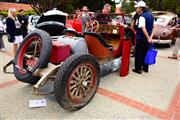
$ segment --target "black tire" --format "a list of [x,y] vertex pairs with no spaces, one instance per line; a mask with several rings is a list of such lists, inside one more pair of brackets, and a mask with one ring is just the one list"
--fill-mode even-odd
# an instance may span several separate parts
[[172,43],[171,43],[166,46],[169,48],[172,46]]
[[177,38],[173,38],[172,41],[172,45],[174,45],[176,41]]
[[173,41],[172,40],[170,44],[169,42],[166,46],[169,48],[173,45]]
[[[83,53],[78,53],[69,57],[62,65],[59,69],[55,80],[54,85],[55,96],[59,104],[64,108],[69,111],[75,111],[80,109],[89,103],[92,99],[96,92],[99,85],[100,77],[100,67],[98,62],[96,59],[96,58],[89,54]],[[78,73],[80,69],[83,71],[81,76],[79,75],[78,77]],[[84,77],[85,78],[81,78],[83,75]],[[87,78],[89,79],[85,80],[87,76]],[[75,94],[77,94],[77,95],[73,95]],[[77,78],[81,77],[78,79]],[[81,79],[81,83],[80,80],[80,79]],[[86,81],[86,85],[85,83]],[[80,92],[81,90],[81,94]],[[78,96],[79,94],[79,98]]]
[[[27,83],[34,84],[36,84],[40,78],[41,77],[33,76],[32,73],[36,71],[34,70],[46,68],[48,64],[51,52],[52,44],[52,42],[50,36],[45,31],[41,30],[36,30],[34,31],[28,35],[27,35],[23,41],[20,45],[15,56],[14,61],[13,70],[14,68],[14,74],[16,78],[20,81]],[[25,55],[28,52],[33,48],[35,47],[32,47],[34,43],[33,42],[38,39],[40,44],[40,48],[39,48],[41,52],[40,52],[38,56],[38,60],[34,66],[29,70],[27,70],[28,65],[25,65],[26,60]],[[28,71],[23,71],[26,70]],[[23,69],[25,70],[22,70]]]

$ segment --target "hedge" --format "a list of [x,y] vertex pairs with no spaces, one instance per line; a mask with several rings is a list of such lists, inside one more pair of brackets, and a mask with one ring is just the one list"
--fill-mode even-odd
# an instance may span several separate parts
[[[33,10],[27,10],[29,11],[25,11],[25,15],[27,16],[32,15],[36,15],[36,12]],[[1,15],[5,17],[9,16],[8,15],[8,11],[0,11],[0,15]],[[18,13],[17,12],[17,14],[18,14]]]

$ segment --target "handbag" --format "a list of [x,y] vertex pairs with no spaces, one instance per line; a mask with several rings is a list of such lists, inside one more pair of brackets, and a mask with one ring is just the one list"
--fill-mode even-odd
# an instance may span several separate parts
[[13,43],[14,41],[8,33],[7,36],[8,42]]
[[154,44],[150,45],[150,46],[146,55],[145,59],[144,63],[145,61],[145,64],[150,65],[152,65],[156,63],[156,57],[158,52],[159,51],[155,50]]

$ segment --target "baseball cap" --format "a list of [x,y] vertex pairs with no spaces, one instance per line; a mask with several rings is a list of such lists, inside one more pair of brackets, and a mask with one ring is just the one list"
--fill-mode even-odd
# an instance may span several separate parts
[[138,7],[137,3],[135,6],[134,4],[134,8],[137,8]]
[[139,1],[136,6],[137,7],[145,7],[146,8],[147,7],[145,2],[143,1]]

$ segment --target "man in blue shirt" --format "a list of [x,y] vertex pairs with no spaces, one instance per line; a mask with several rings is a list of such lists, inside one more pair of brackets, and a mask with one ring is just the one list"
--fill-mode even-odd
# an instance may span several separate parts
[[146,4],[144,1],[139,1],[137,4],[137,6],[139,10],[141,15],[138,22],[138,26],[136,34],[136,45],[135,62],[135,69],[133,69],[133,72],[140,74],[142,73],[142,70],[147,73],[148,71],[148,65],[145,64],[144,61],[146,55],[149,48],[149,46],[152,42],[152,38],[154,33],[154,18],[150,11],[148,11]]

